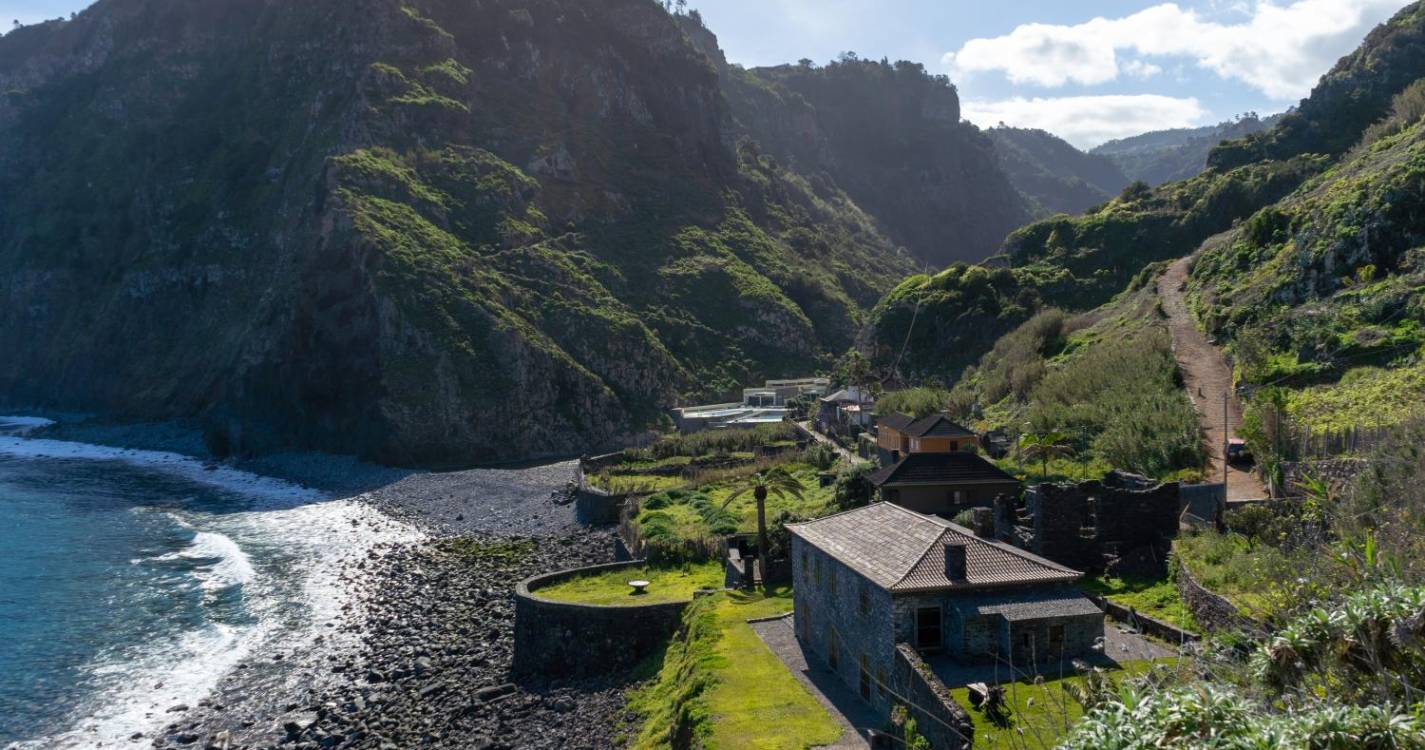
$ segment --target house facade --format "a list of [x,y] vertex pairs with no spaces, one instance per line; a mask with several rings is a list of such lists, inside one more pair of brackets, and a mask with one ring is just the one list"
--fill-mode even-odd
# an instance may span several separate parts
[[796,637],[859,696],[880,710],[890,711],[890,698],[884,688],[895,664],[897,644],[908,644],[926,655],[944,654],[962,663],[1010,664],[1027,669],[1059,663],[1090,653],[1104,634],[1103,613],[1075,588],[1078,572],[1010,546],[976,536],[966,528],[885,502],[790,527]]
[[889,465],[912,453],[945,453],[975,450],[979,443],[975,433],[952,421],[942,413],[918,419],[897,412],[879,417],[876,424],[878,451],[882,465]]
[[871,475],[869,479],[882,501],[896,504],[918,512],[952,517],[964,510],[979,507],[993,507],[998,496],[1018,497],[1020,489],[1019,481],[976,453],[961,450],[953,452],[911,453]]

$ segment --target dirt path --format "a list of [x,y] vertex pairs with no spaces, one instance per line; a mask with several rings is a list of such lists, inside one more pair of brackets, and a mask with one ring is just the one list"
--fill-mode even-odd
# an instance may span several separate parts
[[[1242,407],[1232,388],[1232,372],[1220,350],[1211,344],[1194,323],[1188,310],[1186,295],[1186,286],[1191,258],[1185,258],[1172,264],[1159,280],[1159,294],[1172,337],[1175,357],[1182,372],[1188,394],[1198,413],[1210,459],[1207,469],[1207,481],[1221,481],[1224,438],[1224,399],[1226,403],[1227,436],[1234,436],[1242,421]],[[1228,501],[1267,498],[1266,489],[1254,474],[1229,465],[1227,484]]]

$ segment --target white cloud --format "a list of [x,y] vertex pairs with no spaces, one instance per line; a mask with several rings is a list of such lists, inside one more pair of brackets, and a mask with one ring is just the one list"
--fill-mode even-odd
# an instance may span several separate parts
[[1099,17],[1077,25],[1024,24],[1001,37],[972,39],[942,59],[960,76],[999,70],[1014,83],[1058,87],[1070,83],[1093,85],[1115,80],[1122,73],[1142,76],[1151,64],[1139,59],[1120,60],[1120,52],[1133,52],[1136,56],[1185,57],[1222,77],[1238,79],[1276,100],[1289,100],[1304,96],[1315,82],[1338,58],[1356,47],[1367,31],[1404,5],[1404,0],[1297,0],[1288,4],[1260,0],[1242,10],[1240,22],[1225,23],[1205,19],[1198,11],[1171,3],[1154,6],[1124,17],[1109,19]]
[[1136,78],[1148,79],[1162,73],[1162,68],[1155,64],[1145,62],[1141,60],[1130,60],[1122,66],[1123,71]]
[[962,106],[964,117],[980,127],[992,127],[1001,123],[1017,127],[1044,129],[1063,138],[1079,148],[1087,149],[1108,140],[1160,129],[1202,125],[1211,117],[1195,98],[1179,98],[1157,95],[1101,95],[1091,96],[1016,98],[991,101],[966,100]]

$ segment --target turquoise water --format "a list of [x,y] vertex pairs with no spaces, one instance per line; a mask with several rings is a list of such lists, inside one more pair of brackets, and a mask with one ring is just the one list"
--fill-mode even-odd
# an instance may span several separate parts
[[0,748],[143,747],[152,742],[152,733],[175,719],[167,708],[199,702],[240,659],[277,648],[291,654],[313,648],[313,636],[333,620],[349,593],[334,583],[342,556],[362,553],[372,543],[409,532],[378,532],[363,525],[373,512],[351,501],[333,501],[295,486],[226,469],[216,470],[180,456],[0,436],[0,707]]

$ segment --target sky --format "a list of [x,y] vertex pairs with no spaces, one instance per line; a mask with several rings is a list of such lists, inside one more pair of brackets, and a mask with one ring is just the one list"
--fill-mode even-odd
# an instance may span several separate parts
[[[864,58],[921,61],[930,72],[948,75],[960,91],[963,116],[983,128],[1004,124],[1047,129],[1082,148],[1151,130],[1212,124],[1252,111],[1265,115],[1285,110],[1304,97],[1321,74],[1358,45],[1368,31],[1408,3],[1404,0],[1185,0],[1175,3],[1125,0],[690,0],[720,41],[730,61],[747,66],[774,65],[807,58],[822,64],[849,50]],[[29,23],[82,10],[90,0],[0,0],[0,16]]]

